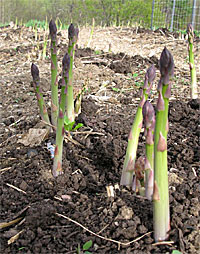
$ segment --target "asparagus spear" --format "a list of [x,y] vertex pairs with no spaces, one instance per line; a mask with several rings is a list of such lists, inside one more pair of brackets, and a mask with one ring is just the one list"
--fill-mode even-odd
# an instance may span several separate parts
[[155,114],[154,109],[152,105],[149,101],[146,101],[143,107],[142,114],[143,112],[144,125],[145,129],[146,143],[145,148],[146,152],[145,163],[145,196],[150,200],[152,200],[153,190],[153,168],[154,162],[153,164],[154,156],[154,139],[153,139],[155,123]]
[[56,177],[61,174],[63,173],[62,166],[62,158],[63,146],[64,132],[65,134],[64,125],[64,119],[66,103],[67,87],[67,86],[69,79],[69,78],[70,58],[68,54],[67,52],[63,58],[62,65],[62,70],[63,80],[62,84],[60,100],[59,107],[59,111],[57,127],[56,134],[56,144],[54,158],[53,168],[52,173],[54,177]]
[[138,144],[139,135],[142,127],[143,116],[142,115],[142,108],[146,100],[147,99],[152,86],[152,84],[155,78],[155,68],[153,64],[152,66],[148,68],[146,73],[145,75],[145,79],[143,89],[141,94],[141,98],[136,114],[130,133],[128,139],[128,147],[127,147],[125,159],[120,183],[122,185],[128,186],[132,186],[133,176],[134,172],[134,168],[136,157],[136,155]]
[[69,81],[67,87],[67,106],[66,115],[69,121],[69,122],[73,122],[75,117],[74,112],[74,108],[73,89],[73,66],[75,50],[76,45],[78,37],[78,32],[79,34],[78,28],[74,28],[74,26],[72,23],[69,27],[68,32],[69,44],[68,49],[68,53],[70,57],[70,62],[69,77]]
[[52,19],[49,24],[49,28],[51,41],[51,117],[52,123],[55,127],[57,125],[58,109],[58,90],[57,71],[58,68],[57,63],[57,28],[55,23]]
[[51,128],[49,127],[50,122],[49,118],[45,104],[44,100],[43,95],[40,88],[40,83],[39,70],[37,66],[33,63],[32,62],[31,69],[31,73],[33,80],[33,84],[37,99],[40,112],[40,113],[42,120],[48,124],[47,128]]
[[153,203],[154,237],[156,242],[166,240],[168,237],[168,232],[170,229],[169,201],[168,182],[167,154],[167,144],[168,122],[168,109],[169,99],[171,92],[171,81],[170,81],[174,74],[174,63],[173,58],[170,52],[165,47],[161,54],[160,61],[160,69],[161,77],[158,86],[158,97],[156,117],[156,121],[154,139],[154,182]]
[[194,38],[194,33],[192,24],[188,24],[187,28],[188,40],[189,44],[188,46],[189,58],[189,62],[191,78],[191,90],[190,88],[191,94],[191,98],[193,99],[197,99],[198,97],[197,81],[196,72],[195,64],[194,59],[194,48],[193,44]]

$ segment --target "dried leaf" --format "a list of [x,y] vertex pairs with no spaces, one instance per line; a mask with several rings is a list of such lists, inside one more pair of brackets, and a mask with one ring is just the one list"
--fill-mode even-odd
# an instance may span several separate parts
[[28,133],[24,134],[23,136],[19,141],[18,139],[18,143],[20,143],[24,145],[25,146],[31,146],[31,147],[40,145],[42,141],[46,138],[49,132],[49,130],[45,129],[37,129],[31,128]]

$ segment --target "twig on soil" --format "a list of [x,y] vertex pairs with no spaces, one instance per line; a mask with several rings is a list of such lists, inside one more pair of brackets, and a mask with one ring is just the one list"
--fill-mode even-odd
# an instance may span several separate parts
[[93,132],[92,130],[90,131],[77,131],[73,133],[73,135],[78,134],[84,134],[91,135],[91,134],[95,135],[99,135],[104,136],[105,134],[97,132]]
[[0,173],[2,174],[6,171],[12,168],[13,167],[8,167],[6,168],[0,169]]
[[165,245],[173,246],[171,245],[175,242],[171,241],[163,241],[161,242],[153,243],[152,246]]
[[10,245],[10,244],[15,242],[19,237],[20,234],[24,232],[24,229],[22,230],[8,240],[8,245]]
[[56,130],[56,127],[53,125],[42,120],[41,121],[42,123],[51,127]]
[[22,217],[20,217],[16,219],[8,222],[4,222],[0,223],[0,229],[2,229],[10,226],[14,224],[15,224],[21,220],[22,220]]
[[6,185],[16,190],[25,194],[27,194],[27,193],[19,188],[12,185],[8,183],[6,183]]
[[87,157],[79,155],[76,155],[79,157],[84,159],[88,161],[93,161]]
[[84,226],[76,221],[68,217],[58,213],[55,213],[57,216],[62,217],[70,221],[79,226],[88,232],[92,234],[97,237],[107,241],[113,242],[118,244],[118,246],[122,245],[126,246],[138,241],[144,237],[152,233],[152,231],[144,234],[141,236],[131,241],[126,243],[122,242],[116,240],[101,236],[101,235],[95,233],[88,229]]
[[65,134],[64,139],[67,144],[67,141],[69,141],[76,145],[80,146],[80,147],[84,148],[84,146],[70,137],[66,135]]

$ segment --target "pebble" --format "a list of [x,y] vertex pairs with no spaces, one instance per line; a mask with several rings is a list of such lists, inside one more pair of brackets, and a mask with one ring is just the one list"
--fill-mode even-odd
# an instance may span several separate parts
[[30,148],[30,150],[29,148],[27,154],[29,159],[30,158],[31,158],[37,155],[38,155],[38,153],[36,149],[34,149]]

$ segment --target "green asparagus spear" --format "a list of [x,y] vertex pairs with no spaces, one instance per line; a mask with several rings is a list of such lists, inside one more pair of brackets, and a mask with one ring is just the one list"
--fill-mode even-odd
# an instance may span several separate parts
[[187,28],[188,40],[189,44],[188,46],[189,58],[189,62],[191,78],[191,86],[190,91],[192,100],[193,99],[197,99],[198,97],[197,81],[196,72],[195,64],[194,59],[194,48],[193,44],[194,38],[194,33],[192,24],[188,24]]
[[63,80],[62,84],[60,100],[59,107],[59,111],[57,127],[56,134],[56,143],[54,159],[53,168],[52,173],[54,177],[56,177],[61,174],[63,173],[62,166],[62,159],[63,145],[63,141],[65,132],[64,127],[64,119],[66,103],[67,87],[67,86],[69,79],[69,78],[70,58],[68,54],[69,53],[66,53],[63,59],[62,64]]
[[154,158],[154,141],[153,134],[154,136],[155,118],[155,114],[154,109],[152,105],[149,101],[146,101],[143,107],[142,113],[143,113],[144,124],[146,140],[145,151],[146,149],[145,166],[145,196],[150,200],[152,200],[153,190],[153,168],[154,162],[153,164]]
[[171,79],[174,74],[174,63],[173,58],[170,52],[165,47],[161,54],[160,61],[160,69],[161,77],[158,86],[158,98],[156,115],[156,119],[154,139],[154,184],[153,201],[154,233],[154,237],[156,242],[166,240],[168,237],[168,232],[170,229],[169,201],[168,180],[167,154],[167,144],[168,122],[168,108],[169,100],[171,93]]
[[130,133],[128,139],[128,147],[127,147],[125,159],[120,183],[122,185],[128,186],[132,186],[133,177],[134,171],[134,166],[136,158],[136,154],[137,150],[140,131],[141,131],[143,118],[142,113],[142,108],[144,104],[147,99],[152,86],[152,84],[155,78],[155,68],[153,64],[152,66],[148,68],[145,77],[145,79],[140,101],[136,114]]
[[58,109],[58,90],[57,71],[57,67],[58,69],[57,62],[57,28],[55,23],[52,19],[49,24],[49,28],[51,41],[51,120],[53,125],[55,126],[57,125]]
[[69,44],[68,49],[68,53],[70,57],[70,63],[69,76],[69,80],[67,88],[67,104],[66,115],[69,121],[69,122],[73,122],[75,118],[74,110],[74,106],[73,89],[73,65],[74,61],[75,49],[78,37],[78,34],[79,32],[77,28],[74,28],[74,26],[72,23],[69,27],[68,32]]
[[47,128],[49,129],[50,127],[50,122],[49,118],[45,104],[44,100],[43,95],[40,88],[40,83],[39,70],[37,66],[33,63],[32,62],[31,69],[31,73],[33,80],[33,84],[37,99],[40,112],[40,113],[42,120],[48,124]]

